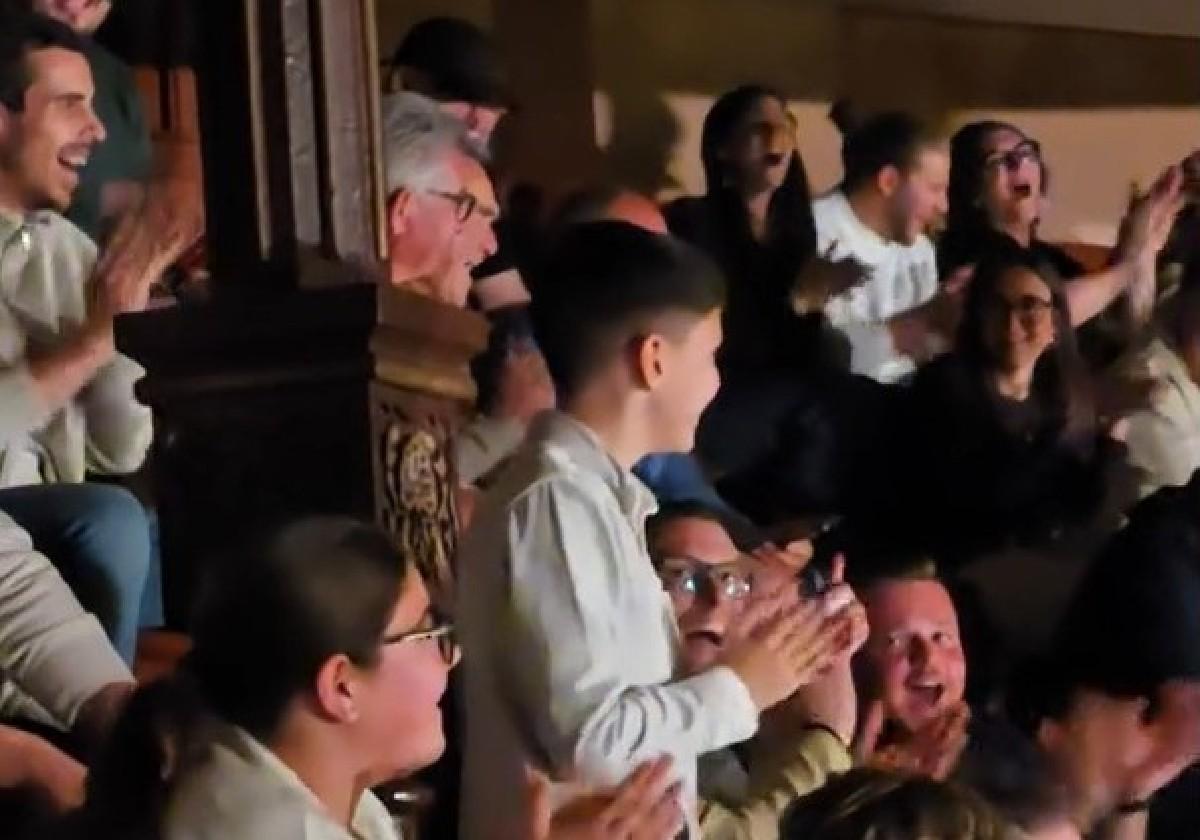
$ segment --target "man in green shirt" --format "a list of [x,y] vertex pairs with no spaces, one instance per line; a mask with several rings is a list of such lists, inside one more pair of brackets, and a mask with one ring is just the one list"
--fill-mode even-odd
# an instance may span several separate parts
[[141,197],[142,185],[150,176],[153,163],[153,150],[142,104],[131,70],[123,61],[96,42],[92,36],[103,23],[112,9],[112,0],[33,0],[32,6],[35,11],[63,22],[86,39],[86,57],[90,65],[95,86],[94,109],[106,132],[106,139],[94,148],[87,166],[80,172],[80,182],[66,216],[95,241],[104,233],[106,223],[136,204]]

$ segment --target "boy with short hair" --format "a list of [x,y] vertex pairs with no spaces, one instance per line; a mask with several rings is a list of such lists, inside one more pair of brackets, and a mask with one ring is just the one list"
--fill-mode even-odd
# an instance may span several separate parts
[[671,755],[690,830],[694,837],[696,756],[751,737],[760,711],[787,697],[827,662],[826,650],[839,625],[824,622],[818,607],[794,605],[773,614],[704,673],[676,680],[678,641],[672,612],[647,553],[643,524],[656,505],[651,494],[629,471],[646,453],[691,450],[698,418],[720,384],[713,357],[721,341],[722,279],[707,258],[680,242],[619,221],[579,225],[563,235],[548,263],[545,282],[532,304],[535,334],[555,384],[560,411],[544,414],[484,500],[462,548],[457,616],[463,635],[466,718],[462,836],[471,840],[512,838],[527,763],[552,773],[557,803],[586,790],[614,785],[644,760]]

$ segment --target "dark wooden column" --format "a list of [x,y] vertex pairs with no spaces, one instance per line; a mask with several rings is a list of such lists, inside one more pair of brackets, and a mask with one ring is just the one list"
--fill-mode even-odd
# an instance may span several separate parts
[[409,557],[413,558],[437,597],[449,600],[459,524],[454,491],[457,485],[451,450],[452,437],[463,416],[474,402],[475,388],[467,364],[486,345],[487,325],[481,316],[397,289],[385,288],[380,291],[378,321],[371,343],[375,378],[371,388],[371,420],[376,516]]
[[[465,363],[482,344],[486,328],[476,315],[396,292],[377,302],[382,214],[373,0],[178,0],[192,14],[212,287],[212,298],[128,317],[119,325],[119,346],[148,369],[140,391],[157,418],[151,481],[161,524],[169,621],[183,627],[205,566],[255,530],[294,516],[326,512],[380,519],[435,581],[448,568],[454,547],[453,477],[447,442],[472,391]],[[372,333],[379,358],[371,357]]]

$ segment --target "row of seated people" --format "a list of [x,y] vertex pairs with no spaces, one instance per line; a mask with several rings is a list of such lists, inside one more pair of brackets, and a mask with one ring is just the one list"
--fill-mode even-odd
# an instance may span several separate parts
[[[1124,716],[1165,682],[1191,681],[1187,654],[1159,674],[1130,677],[1096,666],[1083,677],[1064,666],[1053,691],[1017,666],[1083,622],[1076,614],[1093,569],[1128,564],[1135,552],[1109,543],[1134,501],[1187,482],[1196,467],[1194,280],[1172,297],[1157,284],[1160,269],[1191,244],[1178,212],[1196,176],[1196,159],[1168,168],[1150,190],[1132,202],[1108,266],[1091,271],[1037,237],[1049,180],[1039,145],[1013,125],[990,121],[967,125],[950,140],[902,113],[842,120],[844,177],[839,189],[813,202],[784,98],[767,88],[750,86],[720,97],[705,120],[701,151],[709,192],[659,210],[634,194],[609,188],[573,196],[546,226],[501,230],[518,250],[532,304],[494,309],[491,347],[476,363],[482,417],[457,442],[464,500],[486,518],[467,533],[459,607],[467,643],[463,836],[504,836],[505,790],[490,780],[516,772],[504,759],[522,753],[561,771],[615,781],[622,758],[636,754],[657,724],[670,751],[696,750],[698,738],[726,739],[737,718],[729,706],[712,722],[685,702],[690,732],[675,741],[667,691],[637,702],[648,673],[681,675],[652,660],[651,627],[636,624],[631,544],[611,521],[614,511],[594,509],[596,486],[556,488],[559,465],[599,468],[628,521],[645,513],[624,472],[631,468],[664,500],[698,500],[721,515],[745,549],[796,533],[795,519],[822,518],[822,555],[845,551],[868,581],[894,556],[930,556],[963,603],[971,630],[977,699],[985,708],[1032,696],[1021,719],[1056,765],[1054,777],[1072,779],[1068,823],[1088,831],[1109,819],[1119,836],[1142,836],[1144,799],[1195,757],[1190,745],[1132,784],[1144,797],[1121,794],[1125,782],[1078,781],[1105,760],[1135,766],[1133,743],[1116,739],[1107,758],[1050,742],[1080,695],[1122,699]],[[708,405],[704,360],[690,356],[691,383],[668,382],[660,406],[647,394],[624,415],[617,372],[579,410],[571,390],[622,341],[618,309],[644,329],[656,304],[649,258],[612,263],[608,252],[639,249],[613,230],[587,247],[570,237],[573,224],[612,218],[691,241],[719,266],[726,281],[717,361],[721,385]],[[752,830],[739,808],[700,807],[703,836],[773,836],[776,812]],[[554,403],[594,434],[617,465],[616,476],[552,414],[533,420]],[[1133,662],[1152,655],[1138,615],[1117,632]],[[663,452],[627,458],[645,423],[661,426]],[[1194,596],[1191,573],[1153,571],[1150,592],[1174,585]],[[702,408],[691,456],[669,427]],[[1184,743],[1195,744],[1186,689],[1174,699]],[[1159,639],[1186,637],[1192,599]],[[636,391],[660,388],[650,371],[626,370]],[[703,292],[678,290],[681,307],[702,314]],[[625,300],[609,289],[629,274],[643,287]],[[957,717],[944,709],[933,717],[951,743]],[[1099,638],[1058,657],[1107,648]],[[1103,546],[1125,560],[1092,563]],[[803,792],[784,784],[775,804]],[[488,638],[470,642],[474,621]],[[886,726],[904,731],[892,709]],[[1113,614],[1130,611],[1109,598]]]
[[[877,634],[857,658],[868,676],[875,649],[894,650],[887,612],[871,621],[836,568],[802,597],[791,581],[808,548],[755,539],[754,573],[718,575],[663,562],[659,578],[642,524],[656,504],[631,472],[638,461],[691,450],[707,404],[727,406],[724,447],[760,446],[799,414],[793,385],[809,395],[861,384],[854,378],[804,380],[798,370],[747,365],[763,384],[738,375],[720,354],[781,325],[764,347],[773,354],[804,335],[797,309],[813,316],[823,346],[829,324],[850,347],[851,370],[868,374],[854,331],[872,335],[869,346],[936,345],[934,329],[959,294],[980,349],[973,363],[964,343],[928,368],[970,388],[981,388],[1007,440],[1055,447],[1063,434],[1119,438],[1121,421],[1101,423],[1064,402],[1069,363],[1042,365],[1059,354],[1073,327],[1127,292],[1136,312],[1153,299],[1153,261],[1172,227],[1183,177],[1174,168],[1131,210],[1119,259],[1109,271],[1072,281],[1059,294],[1055,277],[1018,240],[980,244],[971,280],[916,293],[914,309],[869,317],[835,315],[839,298],[896,294],[867,254],[806,256],[819,281],[796,276],[763,316],[744,319],[746,290],[763,291],[673,238],[621,222],[581,223],[555,234],[556,245],[528,271],[532,300],[530,341],[521,353],[530,382],[547,375],[522,413],[550,393],[561,409],[538,419],[511,461],[489,476],[462,557],[456,616],[464,633],[464,837],[590,836],[671,837],[685,824],[692,836],[776,836],[781,808],[854,760],[941,777],[958,762],[966,715],[948,672],[920,667],[897,683],[884,653],[874,675],[863,677],[861,696],[881,701],[862,705],[847,693],[846,667],[869,632]],[[456,657],[447,626],[429,618],[424,586],[379,535],[350,523],[303,524],[229,568],[194,626],[195,651],[177,680],[148,687],[128,705],[96,764],[85,809],[64,830],[102,836],[393,836],[382,810],[364,790],[430,762],[441,752],[441,723],[435,708]],[[1196,666],[1188,660],[1196,543],[1185,525],[1138,560],[1167,551],[1168,577],[1147,562],[1147,595],[1115,587],[1171,617],[1161,635],[1123,603],[1078,597],[1060,583],[1053,609],[1037,606],[1062,684],[1049,701],[1007,676],[1008,693],[1033,696],[1025,707],[1055,780],[1031,794],[1040,823],[1144,832],[1148,798],[1194,758]],[[388,154],[392,280],[462,304],[469,290],[468,271],[496,248],[490,225],[498,211],[466,117],[411,92],[389,100],[384,134]],[[69,205],[72,169],[103,131],[89,109],[88,67],[68,32],[27,19],[5,29],[19,105],[6,104],[6,137],[25,249],[40,256],[56,252],[30,215],[65,228],[53,211]],[[937,165],[946,152],[914,123],[894,115],[868,122],[847,136],[847,189],[841,207],[860,221],[873,217],[884,261],[898,261],[896,247],[931,253],[918,232],[941,211]],[[166,212],[117,234],[97,269],[97,301],[81,300],[95,258],[29,282],[71,286],[82,335],[64,343],[54,378],[59,404],[71,403],[110,358],[113,312],[138,308],[149,280],[182,237]],[[710,758],[755,790],[753,748],[727,750],[752,738],[799,749],[810,781],[778,788],[765,812],[750,794],[709,794],[701,758]],[[795,171],[794,135],[741,113],[713,161],[760,175]],[[1078,569],[1083,593],[1123,579],[1146,531],[1129,525],[1090,568]],[[734,628],[704,630],[680,645],[687,595],[739,600]],[[958,789],[922,788],[907,778],[849,776],[873,784],[885,808],[889,791],[989,814]],[[848,540],[862,560],[907,552],[909,516],[869,521],[891,546]],[[753,207],[769,221],[777,195],[773,182],[745,192],[750,241],[774,245],[768,225],[753,223]],[[1049,588],[1049,567],[1001,568],[1018,601]],[[914,658],[958,644],[942,613],[939,631],[910,645]],[[890,509],[886,494],[829,507],[860,517]],[[811,818],[841,831],[857,807],[826,804]],[[1122,724],[1111,755],[1095,756],[1090,732]],[[991,173],[1018,173],[1039,161],[1008,150]],[[1191,511],[1188,494],[1155,496],[1151,510]],[[956,572],[973,564],[939,545],[925,546]],[[794,465],[801,459],[790,441],[775,445],[768,459]],[[997,532],[1019,542],[1020,516],[1006,510]],[[1020,513],[1040,507],[1007,488],[998,497]],[[841,685],[828,719],[806,707]],[[14,366],[46,388],[38,376],[40,353]],[[128,678],[106,674],[113,695],[129,695]],[[67,132],[49,102],[72,103]],[[822,508],[787,499],[789,516]],[[716,648],[685,674],[693,649]],[[824,455],[846,477],[858,464]],[[704,450],[713,471],[738,472]],[[865,832],[888,816],[855,817]],[[1073,604],[1101,604],[1100,619]],[[785,735],[767,735],[776,713]],[[10,662],[25,662],[18,638]]]

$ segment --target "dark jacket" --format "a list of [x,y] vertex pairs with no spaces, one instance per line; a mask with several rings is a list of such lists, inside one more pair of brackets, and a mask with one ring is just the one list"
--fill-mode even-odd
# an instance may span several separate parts
[[1062,433],[1062,421],[1050,410],[1038,406],[1035,398],[1020,404],[1004,400],[990,390],[982,375],[957,354],[950,354],[921,369],[913,383],[895,464],[893,521],[945,565],[954,566],[1007,546],[1035,547],[1051,541],[1065,528],[1086,522],[1100,510],[1105,499],[1106,473],[1117,452],[1106,440],[1068,441]]

